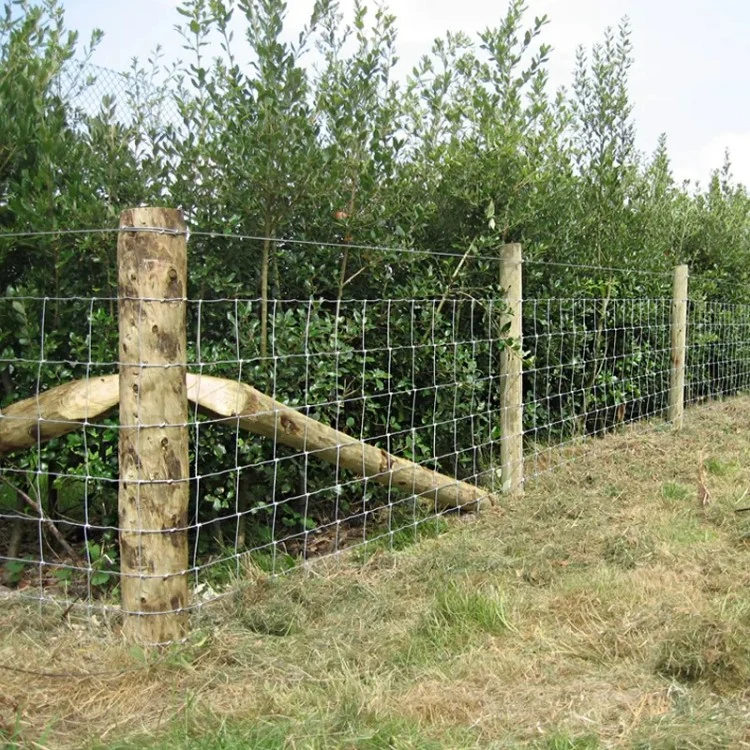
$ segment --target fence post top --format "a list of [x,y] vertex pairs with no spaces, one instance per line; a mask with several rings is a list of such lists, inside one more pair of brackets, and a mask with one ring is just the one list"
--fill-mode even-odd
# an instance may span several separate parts
[[178,209],[163,207],[152,207],[145,206],[122,210],[118,225],[122,229],[142,227],[152,229],[178,230],[184,233],[186,226],[182,209]]
[[501,246],[500,251],[500,256],[502,261],[507,262],[519,263],[522,262],[522,247],[521,243],[509,243]]

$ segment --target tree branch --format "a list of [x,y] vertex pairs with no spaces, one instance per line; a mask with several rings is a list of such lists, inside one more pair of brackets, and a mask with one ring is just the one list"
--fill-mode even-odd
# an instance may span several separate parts
[[32,508],[36,512],[50,532],[73,561],[78,566],[85,569],[89,566],[83,561],[62,535],[51,520],[45,516],[41,505],[34,500],[26,493],[12,483],[5,477],[0,474],[0,481],[10,488]]

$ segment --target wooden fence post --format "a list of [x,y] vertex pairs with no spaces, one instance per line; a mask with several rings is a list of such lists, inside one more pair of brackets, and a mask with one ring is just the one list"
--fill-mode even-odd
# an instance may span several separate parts
[[500,354],[500,411],[501,467],[502,473],[501,486],[503,493],[520,494],[523,490],[524,469],[523,460],[523,409],[522,374],[522,248],[519,243],[504,245],[501,250],[500,275],[500,285],[505,295],[504,300],[506,307],[501,318],[502,338],[513,340],[514,348],[504,347]]
[[674,267],[673,286],[673,293],[671,307],[671,370],[668,418],[676,429],[680,429],[683,423],[684,401],[686,339],[687,319],[688,283],[688,268],[686,264]]
[[118,243],[119,385],[120,434],[119,441],[119,509],[122,607],[124,614],[123,634],[132,642],[154,645],[174,641],[184,636],[188,625],[188,546],[187,529],[189,486],[186,369],[186,315],[187,263],[185,225],[181,211],[161,208],[137,208],[121,212]]

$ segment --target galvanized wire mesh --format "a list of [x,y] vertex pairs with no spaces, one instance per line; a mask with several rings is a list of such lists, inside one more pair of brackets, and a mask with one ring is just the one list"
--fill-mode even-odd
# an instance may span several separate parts
[[71,111],[79,116],[95,117],[104,110],[111,119],[126,125],[134,125],[147,111],[150,126],[180,125],[181,119],[177,99],[174,94],[174,88],[163,84],[171,79],[167,71],[156,69],[150,73],[142,71],[135,75],[132,71],[120,72],[90,63],[72,61],[66,66],[53,84],[53,89],[58,96],[69,105]]
[[[499,353],[511,345],[501,324],[508,311],[502,296],[489,288],[486,296],[451,294],[430,297],[314,298],[204,297],[186,300],[188,332],[187,366],[192,404],[186,426],[191,442],[190,501],[186,522],[169,528],[188,534],[189,552],[185,571],[193,581],[192,609],[231,591],[250,568],[277,574],[325,554],[399,547],[444,529],[446,515],[477,507],[477,500],[500,492],[502,446]],[[17,385],[0,418],[0,454],[19,398],[31,398],[32,408],[49,389],[76,380],[109,388],[107,405],[100,397],[66,434],[47,441],[50,426],[68,421],[63,399],[52,412],[39,410],[27,450],[11,452],[3,460],[0,493],[0,561],[11,584],[35,599],[106,609],[118,601],[118,457],[116,297],[5,297],[0,300],[0,318],[5,326],[0,367]],[[526,481],[586,452],[587,442],[633,425],[664,424],[673,362],[668,282],[663,296],[533,296],[523,300],[523,431]],[[694,299],[689,304],[685,400],[690,403],[737,394],[750,386],[750,307]],[[238,394],[235,412],[213,413],[199,397],[208,388]],[[257,246],[264,238],[232,236],[232,241]],[[193,236],[217,242],[216,253],[227,239],[197,232]]]

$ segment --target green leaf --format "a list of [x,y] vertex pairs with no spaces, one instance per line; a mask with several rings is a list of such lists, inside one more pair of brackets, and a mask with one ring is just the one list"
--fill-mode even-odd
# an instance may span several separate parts
[[104,571],[97,571],[91,575],[90,581],[92,586],[102,586],[107,583],[108,583],[111,577],[111,573]]

